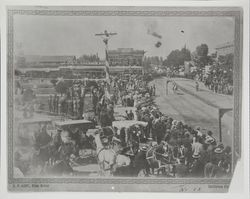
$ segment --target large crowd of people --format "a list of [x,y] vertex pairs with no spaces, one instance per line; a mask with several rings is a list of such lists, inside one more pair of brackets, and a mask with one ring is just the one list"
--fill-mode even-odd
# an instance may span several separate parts
[[48,100],[48,104],[49,112],[58,115],[71,116],[69,117],[81,118],[83,113],[84,100],[85,96],[85,87],[83,83],[81,82],[75,81],[72,87],[68,88],[66,93],[60,96],[59,94],[50,95]]
[[[84,113],[83,109],[86,92],[88,88],[92,101],[94,117],[92,119],[95,125],[99,125],[103,128],[108,127],[113,127],[114,131],[113,139],[108,140],[117,142],[121,147],[120,153],[137,157],[141,152],[145,152],[142,165],[144,165],[148,175],[154,173],[149,171],[150,165],[150,157],[148,157],[149,151],[153,151],[159,168],[167,169],[166,165],[170,165],[169,172],[174,177],[204,177],[208,178],[221,177],[228,177],[231,175],[232,159],[232,153],[230,147],[218,142],[211,131],[203,132],[200,127],[194,128],[163,113],[154,105],[152,99],[156,93],[156,89],[155,85],[150,85],[144,80],[143,75],[132,75],[130,76],[111,76],[110,80],[110,84],[102,80],[88,86],[80,82],[74,82],[73,86],[68,89],[66,94],[61,96],[57,94],[49,97],[48,103],[50,113],[67,116],[74,116],[76,119],[83,118]],[[134,112],[131,110],[125,112],[125,120],[141,121],[147,124],[144,128],[140,128],[136,125],[132,126],[126,130],[124,128],[121,130],[114,128],[113,123],[116,120],[114,110],[116,106],[121,106],[127,108],[133,107]],[[43,128],[41,135],[51,141]],[[41,140],[40,142],[37,135],[35,146],[41,145]],[[45,141],[43,145],[47,146],[49,141]],[[88,137],[85,132],[84,137]],[[74,152],[77,157],[79,154]],[[68,160],[71,157],[69,153]],[[74,141],[77,143],[78,138]],[[54,140],[54,144],[58,142]],[[73,134],[78,136],[78,133]]]
[[171,154],[173,159],[176,161],[175,170],[176,176],[181,177],[223,177],[231,175],[231,163],[232,159],[231,148],[228,146],[224,146],[222,143],[218,142],[211,131],[201,132],[200,126],[195,129],[184,123],[176,120],[162,113],[154,107],[148,106],[137,110],[137,118],[142,121],[146,121],[148,124],[146,135],[147,138],[151,138],[159,145],[163,144],[168,148],[165,152],[167,157]]
[[233,73],[232,69],[223,69],[218,65],[214,64],[209,70],[210,71],[206,74],[203,74],[205,73],[201,71],[196,73],[195,79],[203,82],[206,87],[216,93],[223,94],[232,95],[233,93]]
[[[155,95],[155,86],[148,87],[145,81],[143,81],[143,75],[134,75],[131,77],[112,77],[110,87],[104,84],[98,85],[92,89],[92,99],[94,112],[96,116],[97,122],[102,126],[112,126],[112,121],[115,121],[114,114],[114,106],[119,104],[125,107],[137,107],[140,102],[146,98],[151,98],[149,97]],[[131,112],[127,115],[132,118]]]
[[[200,127],[195,128],[195,129],[160,112],[155,106],[142,104],[138,106],[138,102],[135,96],[142,95],[142,97],[155,95],[155,86],[148,87],[147,83],[139,78],[130,77],[124,84],[122,80],[114,81],[114,88],[117,87],[120,94],[117,101],[122,100],[122,105],[126,107],[127,105],[133,106],[133,104],[123,102],[123,96],[134,96],[128,99],[134,100],[137,105],[135,116],[131,111],[126,113],[126,119],[131,120],[135,119],[146,122],[147,125],[143,132],[139,131],[139,135],[132,127],[127,133],[127,136],[136,132],[139,136],[143,133],[143,137],[139,141],[151,147],[154,145],[157,154],[157,148],[164,148],[164,150],[160,150],[158,157],[160,163],[165,161],[173,165],[172,171],[176,177],[205,177],[209,178],[216,177],[227,177],[231,175],[231,167],[232,157],[231,148],[217,141],[212,132],[208,130],[207,132],[202,132]],[[121,133],[115,137],[121,141],[121,145],[126,146],[127,143],[125,143]],[[134,142],[139,145],[138,139]],[[111,124],[103,125],[104,126],[111,126]],[[140,86],[136,87],[139,81]],[[145,98],[143,100],[145,103]]]

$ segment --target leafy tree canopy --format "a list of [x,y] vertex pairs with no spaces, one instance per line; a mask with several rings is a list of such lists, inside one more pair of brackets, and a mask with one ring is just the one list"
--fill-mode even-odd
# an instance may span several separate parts
[[165,66],[175,67],[174,68],[181,66],[179,65],[184,65],[185,60],[186,61],[190,61],[191,59],[191,55],[190,50],[189,50],[185,47],[180,50],[177,49],[170,52],[169,56],[168,54],[166,61],[165,59],[163,63]]

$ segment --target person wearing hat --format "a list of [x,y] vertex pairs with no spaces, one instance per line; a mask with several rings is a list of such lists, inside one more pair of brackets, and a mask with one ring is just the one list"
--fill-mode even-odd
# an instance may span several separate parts
[[210,131],[208,131],[206,136],[205,139],[204,143],[208,145],[209,147],[209,149],[207,150],[211,150],[216,144],[216,139],[211,135],[214,134]]
[[219,168],[221,169],[221,173],[225,176],[230,177],[231,173],[232,159],[231,149],[228,145],[223,151],[223,156],[222,156],[220,161],[218,163]]
[[142,146],[142,148],[141,146],[139,150],[145,152],[147,152],[148,148],[147,146]]
[[114,136],[112,138],[113,150],[117,153],[121,152],[122,148],[121,144],[121,140],[118,138]]
[[192,144],[192,148],[193,154],[200,154],[200,153],[203,148],[202,144],[200,143],[200,139],[199,136],[196,140],[195,138],[195,142]]
[[50,135],[48,135],[46,128],[45,124],[44,126],[40,126],[40,128],[39,132],[37,136],[35,136],[35,151],[36,149],[39,153],[40,160],[46,162],[44,161],[48,159],[48,157],[47,148],[52,139]]
[[192,156],[194,160],[196,160],[200,158],[201,157],[199,153],[194,153]]
[[216,147],[214,150],[215,154],[222,154],[223,151],[220,147]]
[[188,168],[185,164],[185,159],[183,156],[179,161],[175,167],[175,171],[174,174],[175,172],[175,177],[177,178],[181,178],[189,176],[188,175]]
[[54,147],[55,145],[56,150],[58,150],[62,143],[61,132],[62,132],[62,128],[60,126],[59,128],[58,126],[57,131],[53,139]]
[[218,170],[218,166],[216,164],[216,158],[214,157],[213,156],[209,162],[205,164],[204,171],[204,177],[207,178],[213,178],[215,177]]
[[156,145],[155,154],[156,152],[156,158],[158,161],[159,168],[163,165],[168,163],[169,161],[168,147],[164,141],[163,141],[158,145]]
[[197,134],[197,136],[202,137],[202,135],[200,127],[199,126],[196,128]]
[[222,159],[224,155],[223,153],[223,149],[222,148],[217,146],[214,150],[213,156],[216,158],[216,162],[217,166],[218,164]]
[[129,111],[128,116],[129,120],[134,120],[134,114],[131,109],[130,112]]
[[199,153],[195,153],[191,156],[193,157],[193,162],[191,166],[190,171],[192,177],[203,177],[204,173],[204,164],[202,164],[201,160],[200,162],[200,157],[201,157]]
[[102,137],[101,140],[102,143],[104,148],[108,148],[109,145],[109,141],[107,137]]
[[146,175],[149,175],[150,171],[149,163],[148,162],[146,158],[146,156],[147,150],[145,146],[143,147],[141,147],[134,159],[134,171],[137,175],[141,170],[146,170]]

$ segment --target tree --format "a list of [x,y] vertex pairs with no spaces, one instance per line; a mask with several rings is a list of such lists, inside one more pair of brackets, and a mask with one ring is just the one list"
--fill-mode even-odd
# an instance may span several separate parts
[[178,50],[172,50],[174,51],[170,51],[172,52],[167,56],[166,65],[176,67],[180,65],[181,65],[180,54],[182,53]]
[[201,57],[207,57],[208,53],[208,48],[207,44],[202,44],[196,47],[196,49],[197,55]]
[[144,57],[142,64],[145,70],[145,71],[150,72],[152,70],[152,66],[154,65],[157,66],[161,66],[162,64],[162,58],[157,56],[154,56],[150,57]]
[[171,51],[169,55],[168,54],[167,59],[163,61],[163,63],[166,67],[167,66],[173,67],[177,69],[180,67],[178,66],[184,65],[185,60],[186,61],[190,61],[191,59],[191,54],[189,50],[185,47],[180,50],[175,50]]
[[225,71],[224,75],[228,80],[230,84],[233,84],[233,73],[234,59],[234,55],[232,54],[227,54],[224,56],[220,56],[218,57],[219,67],[222,71]]
[[78,63],[94,63],[92,62],[97,63],[95,62],[99,63],[100,62],[100,58],[99,58],[98,54],[93,54],[95,55],[90,54],[92,55],[84,55],[80,56],[77,60]]
[[190,61],[191,59],[191,54],[189,50],[185,47],[181,49],[181,60],[183,63],[183,65],[185,61]]
[[196,56],[194,61],[195,61],[198,67],[204,67],[208,64],[209,60],[208,53],[208,48],[207,44],[202,44],[196,47]]

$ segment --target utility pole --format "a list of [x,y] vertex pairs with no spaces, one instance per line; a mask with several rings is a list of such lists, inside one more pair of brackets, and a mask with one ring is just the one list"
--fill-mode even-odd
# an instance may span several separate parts
[[231,108],[219,108],[218,113],[219,118],[218,116],[219,124],[219,141],[222,142],[222,129],[221,120],[223,116],[226,112],[234,110]]
[[166,95],[168,95],[168,85],[170,81],[171,80],[167,79],[166,84]]
[[105,45],[105,58],[106,74],[106,78],[108,82],[109,83],[110,83],[109,70],[109,66],[108,51],[108,42],[111,37],[115,35],[117,35],[117,33],[109,32],[106,30],[102,33],[95,34],[95,36],[100,36],[102,38]]

